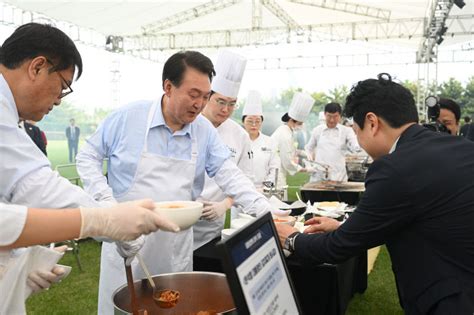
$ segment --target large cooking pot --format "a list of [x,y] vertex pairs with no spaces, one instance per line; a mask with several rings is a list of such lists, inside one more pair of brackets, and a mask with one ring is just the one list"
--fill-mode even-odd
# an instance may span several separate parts
[[[146,279],[135,281],[134,285],[139,307],[139,309],[147,310],[149,315],[156,314],[181,314],[192,315],[202,311],[207,311],[211,314],[230,312],[235,309],[234,303],[226,278],[225,274],[208,272],[185,272],[181,273],[175,273],[153,276],[158,290],[167,289],[176,290],[180,292],[180,297],[176,306],[168,309],[161,308],[155,304],[152,298],[152,289],[149,283]],[[114,314],[132,314],[129,291],[126,284],[116,290],[113,295]]]

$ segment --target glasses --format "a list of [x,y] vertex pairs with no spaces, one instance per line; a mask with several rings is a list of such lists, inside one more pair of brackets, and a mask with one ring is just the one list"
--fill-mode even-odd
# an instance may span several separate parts
[[[55,70],[54,72],[58,74],[63,84],[62,84],[62,90],[59,96],[60,100],[61,99],[69,94],[73,92],[73,90],[70,85],[60,73],[61,72],[59,72]],[[56,66],[48,59],[46,59],[48,63],[49,63],[53,66],[53,70]],[[63,87],[65,84],[66,86],[66,88]]]
[[216,99],[215,101],[217,105],[221,106],[219,107],[224,107],[226,106],[231,109],[235,109],[237,108],[237,104],[236,101],[233,101],[227,102],[221,99]]
[[259,126],[262,122],[263,121],[257,120],[256,121],[250,120],[245,120],[244,124],[250,126]]

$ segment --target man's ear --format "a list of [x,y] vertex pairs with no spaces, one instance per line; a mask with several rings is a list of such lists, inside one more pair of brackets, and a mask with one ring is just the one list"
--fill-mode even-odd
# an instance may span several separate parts
[[365,127],[363,128],[369,128],[369,129],[373,136],[375,136],[380,130],[381,125],[380,124],[380,120],[377,115],[372,112],[370,112],[366,114],[365,121]]
[[166,79],[164,82],[163,86],[164,92],[167,97],[170,97],[171,91],[171,90],[173,86],[172,82],[170,80]]
[[42,56],[38,56],[29,61],[27,61],[27,70],[29,78],[34,81],[39,74],[43,71],[46,71],[48,67],[47,63],[46,58]]

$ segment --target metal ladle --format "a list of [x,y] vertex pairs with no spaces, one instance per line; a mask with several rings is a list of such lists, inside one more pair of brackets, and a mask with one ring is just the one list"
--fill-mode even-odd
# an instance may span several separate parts
[[[179,297],[179,293],[177,291],[166,289],[157,291],[156,285],[149,271],[140,254],[138,252],[136,256],[138,260],[138,261],[146,276],[153,290],[152,297],[154,301],[159,307],[164,308],[168,308],[172,307],[176,305]],[[165,300],[161,299],[161,294],[166,291],[169,291],[173,293],[177,297],[173,300]]]

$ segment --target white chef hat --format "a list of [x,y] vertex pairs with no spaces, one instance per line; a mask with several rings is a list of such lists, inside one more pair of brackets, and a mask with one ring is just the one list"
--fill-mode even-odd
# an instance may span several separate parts
[[315,101],[309,94],[300,92],[294,94],[288,113],[282,117],[282,121],[287,121],[291,118],[296,121],[303,122],[307,119],[310,113],[312,108]]
[[215,66],[216,75],[213,79],[212,84],[212,90],[227,97],[236,98],[238,95],[247,60],[243,57],[228,50],[219,50],[218,57]]
[[247,97],[245,105],[242,112],[242,116],[251,115],[263,116],[263,113],[261,100],[261,96],[259,92],[255,90],[250,90]]

